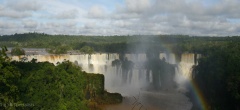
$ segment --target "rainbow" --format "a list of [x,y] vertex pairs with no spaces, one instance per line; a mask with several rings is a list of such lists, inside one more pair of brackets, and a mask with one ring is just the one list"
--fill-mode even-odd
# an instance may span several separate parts
[[[197,106],[198,104],[200,110],[209,110],[208,106],[209,107],[205,98],[202,92],[194,80],[189,79],[190,81],[190,86],[192,90],[193,94],[194,97],[197,103]],[[167,45],[162,45],[166,50],[166,52],[173,53],[174,53],[174,52],[171,47],[170,47]]]
[[200,110],[209,110],[208,107],[208,105],[206,99],[205,99],[203,94],[198,86],[195,82],[196,81],[191,80],[190,83],[191,87],[193,91],[193,95],[194,95],[197,102],[197,106],[198,104],[200,108]]

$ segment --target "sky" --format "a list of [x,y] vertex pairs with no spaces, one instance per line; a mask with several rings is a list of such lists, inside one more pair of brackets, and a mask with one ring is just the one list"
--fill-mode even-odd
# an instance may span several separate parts
[[146,35],[175,34],[205,36],[231,36],[240,34],[240,0],[0,0],[0,35],[9,35],[17,33],[40,32],[38,33],[56,34],[79,35]]

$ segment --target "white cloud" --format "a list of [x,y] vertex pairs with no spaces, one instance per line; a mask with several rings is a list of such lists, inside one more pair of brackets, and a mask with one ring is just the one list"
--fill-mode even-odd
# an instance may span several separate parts
[[115,5],[113,1],[104,2],[94,1],[87,2],[82,0],[20,0],[3,0],[0,5],[0,29],[3,34],[10,34],[18,32],[25,32],[34,30],[51,34],[72,34],[105,35],[109,35],[122,34],[126,35],[131,34],[180,34],[203,35],[240,35],[240,0],[217,0],[211,3],[207,0],[125,0],[122,2],[117,2]]
[[82,17],[86,15],[87,11],[78,6],[77,6],[74,4],[69,4],[62,2],[58,0],[50,0],[52,1],[46,0],[42,0],[41,3],[45,5],[43,6],[41,11],[42,11],[41,15],[42,19],[57,19],[61,20],[62,18],[62,20],[67,19],[76,19],[80,17]]
[[38,22],[31,20],[26,20],[21,23],[24,25],[24,28],[37,28],[38,24]]
[[33,12],[41,9],[41,8],[43,4],[42,4],[36,0],[20,0],[22,1],[16,0],[6,0],[8,1],[4,1],[0,6],[0,17],[8,18],[12,18],[17,19],[22,18],[31,17]]
[[95,22],[89,22],[85,24],[84,27],[86,29],[90,29],[97,28],[97,26]]
[[6,34],[12,34],[20,32],[19,29],[23,28],[17,23],[15,22],[11,22],[6,20],[4,21],[0,21],[0,30],[1,34],[5,35]]
[[113,24],[114,26],[124,28],[130,27],[132,24],[133,26],[132,22],[121,20],[116,20],[118,21],[114,21]]
[[18,27],[17,23],[12,22],[0,21],[0,28],[5,29],[9,29]]
[[73,19],[77,18],[78,12],[78,10],[74,9],[70,10],[64,11],[63,12],[57,13],[54,17],[58,19]]
[[39,10],[42,6],[43,4],[40,3],[39,0],[20,0],[22,1],[16,0],[8,0],[6,4],[7,7],[13,9],[17,11],[35,11]]
[[13,10],[7,10],[3,9],[5,10],[0,10],[0,18],[24,18],[32,16],[31,15],[31,13],[27,12],[21,12],[21,13],[17,11]]
[[37,32],[42,32],[52,34],[68,34],[70,33],[74,35],[78,33],[77,26],[76,28],[76,24],[73,20],[73,22],[71,21],[67,21],[69,22],[61,22],[63,23],[56,22],[52,22],[42,23],[41,22],[40,27],[42,27],[35,30]]
[[88,15],[88,17],[93,18],[104,18],[106,16],[106,12],[104,8],[101,6],[100,6],[94,5],[96,6],[92,6],[89,10]]
[[140,13],[145,11],[149,8],[150,8],[151,5],[150,0],[126,0],[126,6],[128,11],[131,12],[136,13]]

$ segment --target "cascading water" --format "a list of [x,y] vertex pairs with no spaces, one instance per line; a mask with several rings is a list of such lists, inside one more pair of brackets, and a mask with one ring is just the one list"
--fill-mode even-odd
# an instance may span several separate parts
[[193,78],[192,77],[192,67],[197,64],[197,59],[201,56],[198,54],[194,54],[184,53],[186,54],[181,54],[179,61],[176,64],[176,74],[174,79],[178,86],[177,90],[178,89],[180,91],[185,92],[187,91],[186,86],[187,82],[188,84],[189,79]]
[[[34,58],[39,62],[47,61],[56,64],[65,60],[68,60],[75,63],[82,67],[83,70],[90,73],[97,73],[104,74],[105,78],[105,87],[107,91],[112,92],[116,92],[120,93],[124,96],[137,96],[141,91],[142,97],[141,102],[146,106],[150,107],[154,105],[158,108],[169,109],[183,110],[190,109],[192,106],[187,97],[177,92],[175,92],[173,84],[169,83],[173,80],[178,84],[178,90],[183,90],[184,88],[185,81],[191,77],[191,70],[192,66],[196,63],[194,54],[182,54],[179,61],[175,54],[168,53],[163,53],[159,54],[158,58],[160,62],[167,62],[165,63],[174,66],[173,70],[175,74],[173,77],[169,74],[165,75],[163,80],[161,75],[156,77],[156,70],[149,71],[149,75],[146,74],[148,70],[145,67],[145,62],[148,60],[146,54],[126,54],[122,56],[118,54],[103,54],[97,53],[90,56],[88,55],[30,55],[18,57],[13,55],[12,60],[21,60],[21,58],[26,57],[26,61],[30,61]],[[151,93],[152,86],[156,83],[156,79],[161,79],[159,82],[159,86],[166,92],[160,92],[156,91]],[[132,63],[132,68],[128,67],[124,67],[123,63]],[[153,100],[158,101],[151,104],[146,100]],[[165,70],[169,71],[173,69],[168,67],[167,65]]]

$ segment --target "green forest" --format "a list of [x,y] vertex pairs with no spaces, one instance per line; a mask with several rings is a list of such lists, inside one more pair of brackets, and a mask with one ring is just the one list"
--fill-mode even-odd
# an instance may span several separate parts
[[206,51],[204,55],[200,58],[198,62],[199,64],[194,67],[193,68],[193,72],[194,76],[193,80],[198,86],[206,99],[208,106],[207,110],[239,110],[240,108],[240,42],[233,42],[225,45],[223,45],[216,47],[212,47],[208,49],[210,51]]
[[120,103],[122,100],[122,96],[117,93],[109,93],[104,90],[104,76],[101,74],[92,74],[84,72],[80,67],[68,61],[61,62],[56,66],[51,63],[47,62],[39,62],[35,59],[33,59],[29,62],[24,62],[10,61],[10,58],[6,54],[7,49],[2,47],[0,54],[0,109],[3,110],[87,110],[91,108],[96,110],[100,109],[99,105],[105,104],[109,104]]
[[73,35],[50,35],[42,33],[23,33],[25,34],[4,35],[0,36],[0,46],[14,47],[37,48],[47,48],[50,52],[58,54],[62,53],[66,53],[66,51],[71,50],[81,50],[84,46],[88,46],[92,48],[96,52],[119,53],[144,53],[148,50],[152,48],[156,51],[162,52],[167,51],[166,48],[171,50],[175,53],[182,53],[186,52],[199,53],[203,53],[211,47],[216,46],[224,45],[230,42],[240,42],[240,37],[236,36],[217,37],[199,36],[177,35],[142,35],[120,36],[95,36]]

